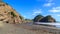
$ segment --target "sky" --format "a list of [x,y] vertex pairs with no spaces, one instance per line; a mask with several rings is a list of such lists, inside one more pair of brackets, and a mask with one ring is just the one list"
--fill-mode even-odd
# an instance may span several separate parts
[[40,14],[44,16],[50,15],[58,21],[60,21],[60,0],[2,0],[7,3],[12,7],[21,15],[25,18],[29,19],[33,19],[36,15]]

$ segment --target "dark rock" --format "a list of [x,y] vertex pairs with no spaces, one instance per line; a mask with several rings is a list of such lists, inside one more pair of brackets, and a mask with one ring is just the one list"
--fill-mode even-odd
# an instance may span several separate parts
[[52,23],[55,22],[57,21],[52,17],[49,15],[45,17],[40,20],[39,22],[47,22],[45,23],[52,22]]

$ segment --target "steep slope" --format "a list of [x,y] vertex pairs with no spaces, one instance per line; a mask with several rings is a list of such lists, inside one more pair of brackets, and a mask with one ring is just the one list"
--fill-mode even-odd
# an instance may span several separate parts
[[22,19],[20,15],[10,6],[6,3],[2,2],[0,2],[0,21],[2,21],[8,23],[22,23]]

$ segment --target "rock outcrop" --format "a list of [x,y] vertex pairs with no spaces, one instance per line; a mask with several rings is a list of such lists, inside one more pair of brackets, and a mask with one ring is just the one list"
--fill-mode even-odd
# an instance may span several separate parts
[[35,22],[39,22],[39,20],[40,20],[44,17],[42,15],[38,15],[32,20]]
[[44,22],[48,23],[49,22],[53,22],[53,23],[57,21],[52,17],[50,16],[52,15],[49,15],[45,17],[41,15],[37,15],[33,20],[35,22]]
[[53,23],[57,21],[52,17],[50,16],[52,15],[49,15],[45,17],[40,20],[39,22],[47,22],[45,23],[52,22]]
[[0,21],[2,21],[8,23],[13,23],[17,24],[18,23],[22,23],[22,20],[20,15],[10,6],[6,3],[2,2],[0,2]]

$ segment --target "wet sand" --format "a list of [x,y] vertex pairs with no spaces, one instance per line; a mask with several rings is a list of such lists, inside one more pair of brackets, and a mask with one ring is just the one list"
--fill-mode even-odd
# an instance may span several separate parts
[[[34,25],[32,26],[32,25],[28,25],[28,24],[7,24],[5,23],[3,24],[3,26],[0,27],[0,34],[57,34],[57,33],[50,32],[48,31],[49,29],[45,29],[45,28],[42,29],[42,28],[40,29],[40,27],[39,28]],[[42,27],[42,26],[41,27]]]

